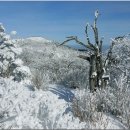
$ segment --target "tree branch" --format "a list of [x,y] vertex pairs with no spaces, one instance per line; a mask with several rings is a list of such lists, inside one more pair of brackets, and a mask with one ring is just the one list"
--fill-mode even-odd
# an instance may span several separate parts
[[75,42],[85,47],[86,48],[91,49],[89,50],[93,50],[93,48],[91,46],[87,45],[86,45],[82,42],[78,40],[77,36],[71,36],[66,38],[69,38],[59,45],[63,45],[70,41],[74,40]]
[[90,41],[88,34],[88,25],[87,23],[85,31],[87,39],[87,41],[88,45],[92,47],[94,51],[95,49],[96,51],[96,48]]
[[97,22],[98,18],[100,14],[98,10],[97,11],[96,9],[95,14],[94,24],[92,25],[91,26],[94,32],[95,40],[96,45],[99,47],[100,46],[99,43],[98,33]]
[[107,54],[107,56],[104,63],[104,67],[105,67],[109,64],[112,57],[112,51],[114,44],[113,40],[112,43]]
[[90,56],[79,55],[78,57],[88,61],[90,62]]
[[78,51],[87,51],[89,50],[83,49],[78,49]]
[[94,23],[95,24],[90,26],[92,27],[94,34],[95,38],[95,42],[98,47],[99,47],[98,34],[98,30],[96,26],[97,22],[97,18],[99,17],[95,17]]
[[102,49],[103,37],[100,39],[99,50],[99,52],[102,53]]

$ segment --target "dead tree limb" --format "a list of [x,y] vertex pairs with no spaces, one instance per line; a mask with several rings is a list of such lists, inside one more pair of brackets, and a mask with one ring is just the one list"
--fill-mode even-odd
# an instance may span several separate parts
[[95,15],[94,24],[92,25],[91,26],[92,29],[94,34],[95,44],[91,43],[90,38],[89,40],[88,30],[89,24],[86,25],[85,30],[86,37],[87,43],[85,44],[79,40],[78,40],[77,36],[73,36],[67,37],[67,41],[66,39],[62,44],[59,45],[63,45],[67,43],[68,42],[73,40],[74,41],[85,48],[86,52],[89,48],[89,52],[92,53],[88,56],[79,55],[78,57],[83,59],[89,61],[90,65],[89,74],[89,82],[90,90],[91,92],[95,91],[97,87],[100,88],[106,87],[103,85],[106,85],[106,80],[109,80],[109,78],[106,78],[105,71],[106,67],[108,64],[108,62],[111,62],[112,49],[114,45],[114,43],[112,43],[112,44],[109,51],[108,52],[107,57],[105,61],[105,63],[102,57],[102,50],[103,38],[100,39],[98,33],[97,22],[99,14],[98,9],[96,12],[95,10]]
[[88,61],[90,62],[90,56],[79,55],[78,57]]
[[89,49],[92,50],[94,49],[89,45],[86,45],[82,42],[78,40],[77,36],[70,36],[65,38],[69,38],[62,43],[59,45],[63,45],[70,41],[74,40],[74,41],[80,45],[84,46],[84,47]]
[[107,68],[108,64],[110,67],[111,64],[112,52],[113,47],[115,43],[114,42],[113,40],[112,43],[107,54],[107,56],[104,63],[103,67],[106,68]]
[[88,34],[88,27],[89,25],[87,23],[85,30],[87,41],[88,45],[94,49],[91,50],[96,50],[96,48],[90,41]]

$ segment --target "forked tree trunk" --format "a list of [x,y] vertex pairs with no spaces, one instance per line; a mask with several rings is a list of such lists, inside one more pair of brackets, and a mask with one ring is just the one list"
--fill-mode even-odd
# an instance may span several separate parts
[[106,73],[104,71],[107,65],[108,65],[108,61],[110,61],[111,55],[111,51],[113,47],[114,44],[111,45],[113,46],[111,46],[106,59],[105,62],[105,64],[102,58],[102,37],[99,41],[98,30],[98,28],[96,26],[99,13],[97,10],[95,13],[95,18],[94,23],[95,24],[91,25],[91,28],[93,29],[95,41],[95,44],[92,44],[90,41],[88,34],[88,30],[89,24],[86,25],[86,27],[85,31],[87,40],[87,44],[85,44],[82,42],[78,40],[77,36],[71,36],[66,38],[68,39],[61,44],[59,45],[62,45],[72,40],[86,48],[87,51],[89,49],[91,53],[91,55],[83,56],[84,55],[77,56],[79,57],[88,61],[89,61],[90,65],[89,76],[89,82],[90,90],[91,92],[95,91],[97,87],[100,88],[102,88],[106,86],[106,83],[109,79],[109,77],[103,75]]

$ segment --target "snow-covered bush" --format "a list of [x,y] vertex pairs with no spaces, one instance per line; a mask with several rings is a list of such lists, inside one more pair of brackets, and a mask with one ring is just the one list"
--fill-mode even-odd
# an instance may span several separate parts
[[[102,118],[102,114],[105,113],[110,113],[110,114],[115,116],[129,128],[130,126],[130,90],[129,86],[127,82],[127,76],[122,75],[118,80],[115,80],[116,87],[114,88],[113,88],[109,86],[105,89],[101,90],[98,89],[95,93],[90,93],[87,91],[81,94],[83,95],[77,96],[77,99],[75,99],[72,105],[74,115],[78,117],[82,121],[86,121],[90,120],[95,121],[93,120],[98,121],[101,116]],[[77,95],[79,95],[78,93]]]
[[112,87],[116,87],[115,80],[114,82],[115,78],[117,81],[123,73],[124,74],[127,76],[127,83],[130,84],[130,80],[129,82],[130,76],[130,39],[127,37],[123,38],[125,39],[114,40],[115,45],[114,46],[112,52],[112,61],[111,66],[107,69],[109,69],[108,71],[110,74],[110,86]]
[[[3,129],[16,128],[21,128],[19,129],[26,128],[43,128],[39,126],[37,126],[37,123],[38,119],[36,119],[26,114],[30,112],[33,113],[35,109],[35,107],[30,106],[31,104],[34,105],[34,102],[36,102],[33,97],[35,97],[35,95],[33,95],[33,91],[29,91],[31,90],[27,87],[25,86],[28,85],[23,82],[18,83],[13,81],[12,78],[0,78],[0,85],[1,89],[0,94],[1,95],[0,100],[0,114],[2,115],[0,118],[0,128]],[[32,110],[29,108],[33,108]],[[34,101],[32,104],[33,99]],[[30,101],[29,99],[30,96]]]
[[44,74],[41,70],[40,72],[37,70],[36,70],[32,77],[32,84],[38,89],[46,90],[49,82],[50,82],[50,80],[49,76],[45,73]]
[[98,110],[101,111],[105,112],[110,113],[115,116],[119,118],[123,123],[127,125],[127,127],[130,127],[130,91],[129,84],[127,82],[127,76],[122,75],[117,81],[115,78],[115,82],[116,86],[115,88],[109,87],[105,90],[101,91],[98,91],[96,95],[97,103],[98,104],[97,107]]
[[92,98],[96,98],[91,94],[92,93],[86,92],[87,96],[83,95],[79,98],[81,99],[74,98],[73,102],[72,107],[73,112],[76,117],[80,117],[78,118],[82,121],[93,121],[97,119],[95,118],[96,112],[96,102],[95,102],[96,100]]
[[21,54],[22,50],[22,49],[17,47],[13,40],[10,39],[10,36],[5,33],[5,30],[2,24],[0,24],[0,76],[3,77],[8,77],[12,76],[14,81],[20,81],[26,78],[27,77],[29,78],[31,76],[30,69],[29,71],[28,67],[23,66],[23,62],[19,58],[18,56]]
[[77,86],[81,88],[86,88],[87,85],[88,87],[88,79],[89,67],[89,63],[80,58],[76,57],[79,55],[83,53],[84,52],[79,52],[77,51],[64,46],[59,46],[56,44],[52,42],[45,42],[41,40],[39,42],[38,40],[34,38],[33,40],[23,39],[18,41],[17,45],[21,46],[23,51],[20,56],[23,61],[24,61],[25,65],[29,66],[29,67],[31,71],[35,78],[35,74],[38,70],[39,75],[41,72],[43,76],[42,79],[43,79],[42,82],[46,84],[48,80],[48,84],[53,84],[51,83],[60,84],[70,87],[74,87]]
[[77,94],[76,98],[74,98],[72,105],[72,111],[74,115],[75,116],[77,117],[82,121],[93,123],[93,124],[98,122],[100,119],[100,122],[103,116],[103,112],[101,110],[100,113],[97,109],[97,101],[96,97],[97,98],[95,94],[91,93],[87,90],[83,90],[85,91],[81,94]]

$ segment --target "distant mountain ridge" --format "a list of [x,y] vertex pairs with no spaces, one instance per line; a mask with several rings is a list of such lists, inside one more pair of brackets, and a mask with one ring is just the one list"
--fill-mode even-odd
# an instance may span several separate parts
[[50,40],[48,40],[42,37],[38,37],[34,36],[33,37],[29,37],[25,39],[36,41],[39,42],[53,42]]

